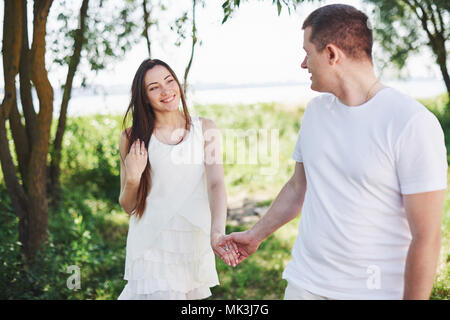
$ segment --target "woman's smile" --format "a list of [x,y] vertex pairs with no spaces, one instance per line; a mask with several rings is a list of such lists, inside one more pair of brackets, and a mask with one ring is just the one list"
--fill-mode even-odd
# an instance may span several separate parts
[[163,103],[168,103],[172,102],[175,98],[176,95],[175,94],[165,99],[161,100],[159,100]]

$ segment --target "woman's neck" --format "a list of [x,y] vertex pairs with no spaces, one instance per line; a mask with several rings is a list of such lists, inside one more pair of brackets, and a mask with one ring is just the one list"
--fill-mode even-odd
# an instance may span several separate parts
[[158,114],[157,115],[156,119],[155,128],[168,128],[173,129],[177,128],[184,127],[185,120],[184,116],[181,111],[177,110],[178,111],[169,112]]

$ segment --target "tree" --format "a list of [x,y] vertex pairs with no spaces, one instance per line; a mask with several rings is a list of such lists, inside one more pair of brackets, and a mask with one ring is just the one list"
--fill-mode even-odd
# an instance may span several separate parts
[[[51,176],[54,183],[58,183],[60,155],[67,111],[73,82],[77,68],[84,56],[92,70],[99,70],[104,68],[108,62],[108,57],[117,57],[126,52],[131,46],[127,35],[131,34],[135,25],[128,18],[130,1],[120,2],[124,6],[110,15],[101,15],[108,1],[95,2],[97,7],[88,7],[89,0],[82,0],[79,14],[61,13],[57,16],[63,20],[78,19],[78,27],[70,31],[66,28],[58,29],[52,43],[57,46],[62,44],[53,60],[68,67],[57,132],[54,140],[51,167],[49,171],[47,161],[49,155],[54,97],[46,66],[47,36],[51,39],[52,33],[47,34],[47,22],[53,0],[35,0],[33,4],[33,20],[31,49],[29,46],[28,33],[27,0],[5,0],[3,32],[3,57],[5,88],[5,94],[0,109],[0,161],[7,190],[15,212],[19,219],[19,238],[27,262],[32,262],[37,252],[48,237],[48,199],[47,174],[53,170],[57,173]],[[23,113],[19,112],[16,94],[16,77],[18,73],[20,78],[20,99]],[[12,135],[17,167],[10,150],[8,139],[8,131]],[[33,86],[37,94],[39,105],[39,113],[35,110],[32,92]],[[88,9],[95,9],[90,20]],[[73,40],[68,46],[64,42],[69,38]]]
[[376,20],[374,31],[382,46],[390,54],[390,61],[396,64],[399,68],[403,67],[410,56],[424,47],[428,47],[432,52],[440,69],[449,96],[450,98],[450,79],[447,64],[448,52],[446,48],[450,37],[450,2],[446,0],[374,0],[364,0],[368,3],[373,3],[376,7]]
[[[0,110],[0,159],[6,186],[16,213],[19,219],[19,239],[23,245],[24,252],[27,257],[32,259],[40,246],[47,239],[48,215],[48,207],[46,195],[46,163],[49,145],[50,130],[53,108],[53,90],[50,84],[45,66],[45,42],[47,19],[53,0],[42,0],[34,2],[33,16],[33,34],[31,50],[28,46],[27,27],[27,11],[26,0],[5,0],[3,34],[3,58],[5,85],[5,95]],[[17,107],[15,80],[17,73],[25,71],[29,74],[21,74],[21,82],[31,80],[36,90],[39,102],[39,114],[27,103],[23,104],[25,127]],[[20,176],[20,183],[11,155],[7,139],[6,121],[8,120],[16,151]],[[22,62],[20,57],[26,57],[28,61]],[[20,63],[24,64],[19,68]]]

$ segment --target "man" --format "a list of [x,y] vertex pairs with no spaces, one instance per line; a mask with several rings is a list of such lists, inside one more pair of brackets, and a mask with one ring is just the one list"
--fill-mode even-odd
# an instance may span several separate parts
[[431,291],[440,251],[441,223],[445,190],[447,186],[447,163],[443,132],[435,116],[419,103],[394,89],[383,86],[375,76],[372,60],[372,32],[365,14],[348,5],[330,5],[319,8],[309,15],[303,25],[305,58],[301,67],[311,73],[311,89],[326,93],[310,101],[306,109],[293,155],[296,162],[294,174],[282,189],[264,217],[248,231],[229,234],[225,240],[232,240],[238,245],[242,261],[257,250],[260,243],[276,230],[302,212],[298,236],[292,250],[292,258],[282,275],[288,282],[284,299],[428,299]]

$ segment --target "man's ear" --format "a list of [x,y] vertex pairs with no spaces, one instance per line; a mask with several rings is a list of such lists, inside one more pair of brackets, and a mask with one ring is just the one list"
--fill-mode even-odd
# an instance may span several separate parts
[[341,61],[341,60],[343,56],[343,52],[338,47],[333,44],[328,44],[325,48],[329,65],[333,65]]

